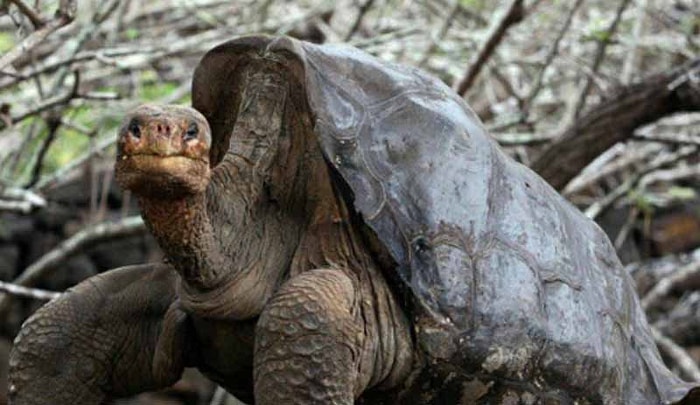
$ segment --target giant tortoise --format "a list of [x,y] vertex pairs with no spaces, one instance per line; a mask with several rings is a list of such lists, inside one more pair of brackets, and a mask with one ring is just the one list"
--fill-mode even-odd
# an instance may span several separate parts
[[24,324],[11,357],[12,404],[94,404],[173,384],[186,366],[195,367],[242,400],[259,404],[690,404],[699,401],[695,385],[683,382],[663,365],[631,282],[604,233],[530,170],[504,155],[463,100],[438,80],[417,69],[384,62],[346,45],[313,45],[292,39],[252,36],[229,41],[206,53],[195,71],[192,90],[193,107],[144,105],[129,114],[119,132],[116,175],[121,186],[137,195],[145,223],[165,253],[165,263],[120,268],[89,279],[43,307]]

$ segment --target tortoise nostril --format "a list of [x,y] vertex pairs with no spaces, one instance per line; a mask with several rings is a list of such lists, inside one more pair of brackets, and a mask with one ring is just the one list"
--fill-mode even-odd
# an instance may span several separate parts
[[166,124],[165,124],[160,123],[156,124],[156,133],[161,136],[169,136],[171,130],[170,126]]

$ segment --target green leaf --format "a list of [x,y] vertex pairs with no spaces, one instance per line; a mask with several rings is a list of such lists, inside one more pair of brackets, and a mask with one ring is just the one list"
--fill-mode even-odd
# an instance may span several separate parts
[[133,28],[128,28],[125,33],[127,39],[132,40],[137,39],[140,35],[140,33],[138,29],[131,27]]
[[689,187],[673,186],[668,191],[669,196],[679,200],[689,200],[693,199],[697,197],[697,193],[694,189]]
[[15,40],[13,35],[7,32],[0,32],[0,53],[3,53],[8,51],[14,47],[15,45]]

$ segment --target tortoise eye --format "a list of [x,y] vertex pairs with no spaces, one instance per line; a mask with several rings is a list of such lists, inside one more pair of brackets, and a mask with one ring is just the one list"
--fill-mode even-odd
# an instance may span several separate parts
[[129,122],[128,126],[128,130],[131,134],[133,136],[138,139],[140,139],[141,135],[140,128],[138,120],[135,118]]
[[193,140],[191,139],[196,139],[198,132],[198,127],[196,123],[192,122],[188,127],[188,128],[184,135],[183,139],[186,141]]

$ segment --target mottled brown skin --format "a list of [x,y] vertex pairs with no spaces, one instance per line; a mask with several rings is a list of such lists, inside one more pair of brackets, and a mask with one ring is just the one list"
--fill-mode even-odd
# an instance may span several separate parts
[[137,195],[145,222],[167,256],[167,265],[121,268],[88,280],[40,310],[29,320],[18,337],[12,359],[11,381],[13,404],[99,404],[107,398],[124,396],[173,384],[185,366],[195,366],[244,401],[259,404],[351,404],[364,396],[401,386],[416,362],[407,320],[382,274],[382,263],[371,252],[360,221],[349,210],[335,185],[311,129],[311,121],[300,98],[292,98],[294,82],[273,66],[248,72],[228,151],[214,166],[208,161],[211,138],[206,120],[193,109],[174,106],[143,106],[130,113],[119,133],[116,175],[120,185]]

